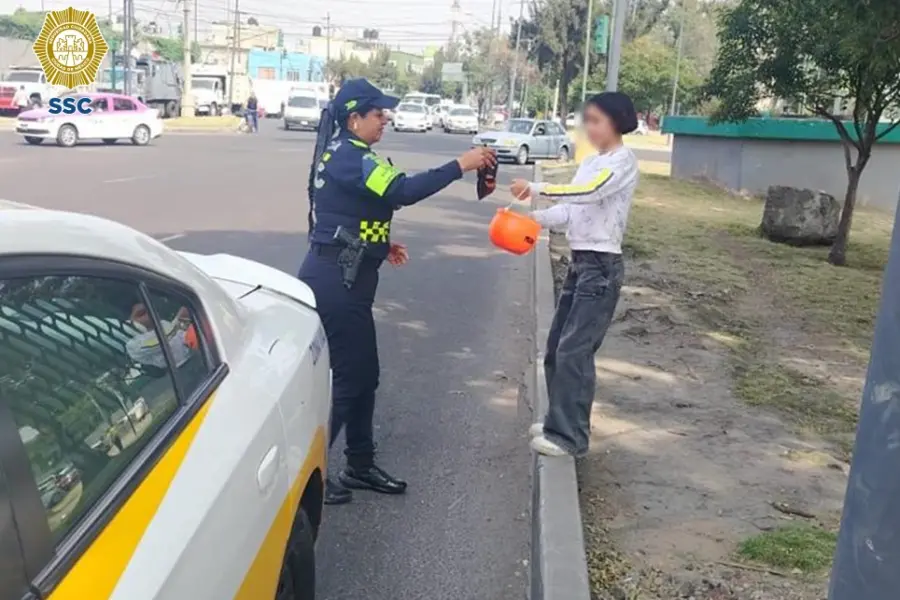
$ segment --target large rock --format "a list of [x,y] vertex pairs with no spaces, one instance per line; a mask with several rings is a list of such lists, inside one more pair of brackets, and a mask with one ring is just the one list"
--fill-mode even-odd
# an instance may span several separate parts
[[831,245],[836,238],[841,214],[841,205],[834,197],[823,192],[780,186],[773,186],[768,189],[761,226],[762,235],[771,241],[801,246],[816,245]]

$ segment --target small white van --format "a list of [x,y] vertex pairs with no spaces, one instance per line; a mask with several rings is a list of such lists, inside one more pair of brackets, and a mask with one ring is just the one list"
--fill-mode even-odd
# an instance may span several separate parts
[[316,130],[319,124],[322,107],[319,97],[314,91],[296,90],[291,93],[284,108],[283,121],[285,130],[297,129],[306,130]]

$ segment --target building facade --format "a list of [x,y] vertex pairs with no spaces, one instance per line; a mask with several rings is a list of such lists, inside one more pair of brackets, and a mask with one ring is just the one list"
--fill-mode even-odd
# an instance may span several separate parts
[[325,62],[323,58],[303,53],[273,50],[251,49],[248,56],[248,75],[254,79],[278,80],[298,82],[324,82],[324,72]]

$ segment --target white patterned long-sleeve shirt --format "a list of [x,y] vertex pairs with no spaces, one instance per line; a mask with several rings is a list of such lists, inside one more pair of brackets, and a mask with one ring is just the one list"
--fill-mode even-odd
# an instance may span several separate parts
[[624,145],[614,150],[590,156],[582,162],[570,184],[530,183],[531,195],[540,195],[554,200],[556,204],[549,208],[532,212],[531,216],[544,227],[555,229],[565,228],[571,250],[585,250],[621,254],[621,247],[634,194],[639,178],[638,164],[633,152]]

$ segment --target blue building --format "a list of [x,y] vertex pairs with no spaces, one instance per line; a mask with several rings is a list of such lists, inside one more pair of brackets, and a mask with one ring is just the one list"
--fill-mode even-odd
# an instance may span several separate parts
[[323,82],[325,62],[323,58],[302,53],[274,50],[250,49],[248,59],[248,73],[251,78],[303,82]]

